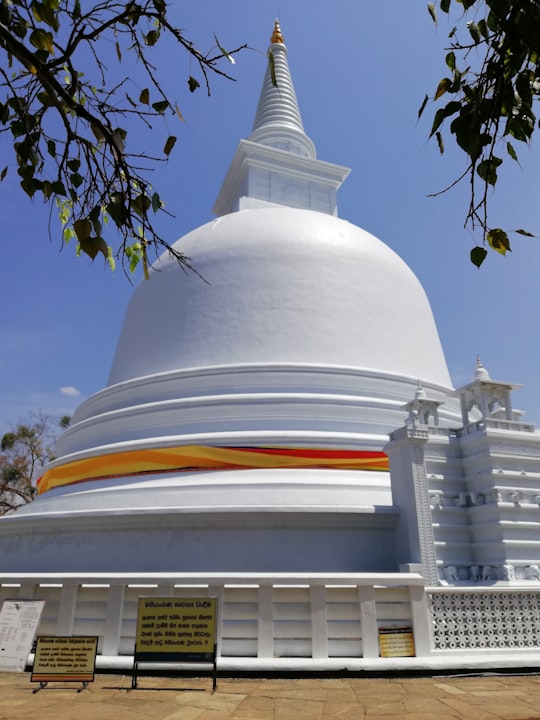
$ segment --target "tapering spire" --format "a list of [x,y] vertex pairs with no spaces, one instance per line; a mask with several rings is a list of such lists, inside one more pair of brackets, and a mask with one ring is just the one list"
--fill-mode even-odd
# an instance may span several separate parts
[[347,168],[318,160],[313,142],[305,133],[288,65],[287,52],[280,26],[276,19],[270,42],[268,61],[252,133],[247,140],[241,140],[223,183],[213,210],[218,215],[269,204],[315,210],[333,215],[337,215],[336,192],[349,173]]
[[259,100],[252,132],[248,139],[252,141],[291,152],[305,157],[316,158],[316,150],[311,140],[305,133],[295,92],[288,64],[287,51],[278,21],[276,19],[268,53],[268,63]]

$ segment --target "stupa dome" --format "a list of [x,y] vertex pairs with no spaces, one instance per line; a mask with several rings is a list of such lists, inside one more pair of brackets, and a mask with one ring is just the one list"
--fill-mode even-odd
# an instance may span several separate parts
[[450,380],[429,303],[420,282],[398,255],[371,234],[337,217],[310,210],[278,206],[246,210],[226,215],[191,232],[174,245],[189,257],[200,276],[186,273],[171,257],[164,255],[157,264],[150,280],[140,283],[129,306],[110,375],[109,384],[177,370],[223,364],[297,363],[347,366],[420,378],[425,382],[450,388]]

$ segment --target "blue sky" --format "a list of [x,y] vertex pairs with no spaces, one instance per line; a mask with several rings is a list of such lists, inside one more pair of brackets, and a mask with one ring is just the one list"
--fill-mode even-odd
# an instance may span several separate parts
[[[525,420],[540,423],[540,383],[537,372],[540,337],[536,314],[540,305],[540,240],[513,237],[513,252],[505,258],[492,253],[479,271],[467,259],[474,241],[463,225],[467,201],[466,184],[438,198],[427,197],[452,181],[465,168],[465,158],[447,141],[447,153],[441,158],[435,143],[427,141],[432,109],[417,123],[417,112],[426,91],[432,95],[440,78],[445,74],[444,50],[450,27],[445,16],[435,29],[423,0],[350,1],[290,0],[287,4],[246,0],[192,0],[171,5],[177,22],[202,50],[211,48],[215,31],[222,45],[231,48],[246,42],[254,50],[241,53],[233,70],[237,83],[214,79],[210,99],[202,90],[190,95],[186,81],[190,71],[187,57],[156,51],[156,64],[187,121],[167,121],[178,141],[168,164],[155,169],[155,183],[175,218],[164,217],[159,228],[170,242],[212,218],[211,209],[239,139],[250,133],[265,67],[265,55],[275,16],[280,18],[305,129],[316,145],[319,158],[353,168],[338,197],[340,216],[374,233],[403,257],[423,283],[432,305],[454,385],[469,382],[478,353],[494,379],[524,384],[514,397],[514,405],[526,411]],[[0,289],[0,432],[35,410],[53,414],[71,413],[79,403],[105,385],[127,303],[134,288],[119,269],[113,274],[99,260],[77,259],[71,245],[60,252],[59,242],[48,240],[48,213],[39,200],[29,201],[19,189],[14,170],[0,186],[0,217],[4,247]],[[508,160],[492,203],[493,223],[540,233],[538,150],[521,150],[521,168]],[[2,142],[0,152],[5,155],[8,148]],[[146,140],[130,135],[131,142]]]

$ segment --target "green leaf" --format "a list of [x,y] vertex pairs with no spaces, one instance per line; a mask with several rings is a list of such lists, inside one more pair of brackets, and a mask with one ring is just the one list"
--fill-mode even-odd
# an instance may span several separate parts
[[447,13],[449,12],[450,4],[450,0],[441,0],[440,3],[440,7],[443,12]]
[[178,139],[174,136],[168,136],[167,140],[163,149],[163,152],[168,156],[172,150],[177,140]]
[[270,70],[271,82],[272,86],[276,88],[278,87],[275,69],[275,61],[273,53],[271,50],[268,50],[269,70]]
[[52,140],[48,140],[47,143],[47,150],[49,154],[52,157],[56,157],[56,145],[54,141]]
[[108,246],[106,259],[111,271],[114,271],[116,267],[116,262],[113,253],[112,247]]
[[434,100],[439,99],[442,95],[446,93],[452,85],[452,80],[446,77],[440,80],[435,93]]
[[62,182],[60,181],[54,181],[51,186],[53,193],[56,195],[64,197],[67,195],[66,190]]
[[88,219],[79,219],[74,222],[74,230],[76,234],[78,241],[81,242],[89,238],[92,231],[92,222]]
[[84,179],[79,173],[75,172],[70,177],[70,181],[73,187],[77,188],[83,183]]
[[166,111],[169,106],[170,106],[168,101],[167,100],[164,100],[153,103],[152,102],[152,107],[157,113],[162,114]]
[[[45,107],[51,107],[57,105],[57,100],[46,92],[39,92],[36,97],[41,103]],[[62,102],[58,102],[59,105],[62,105]]]
[[160,35],[159,31],[157,30],[151,30],[151,31],[147,33],[144,37],[145,44],[149,46],[154,46],[158,40]]
[[31,179],[24,178],[20,183],[21,187],[28,196],[32,198],[38,188],[35,182]]
[[69,169],[73,172],[79,171],[78,170],[80,166],[80,160],[78,159],[72,159],[67,161],[67,165]]
[[196,89],[200,87],[200,84],[194,77],[190,76],[188,81],[189,91],[193,93]]
[[457,112],[461,109],[461,103],[458,101],[450,101],[444,108],[440,108],[436,113],[434,117],[432,128],[430,133],[430,137],[433,136],[440,126],[445,118],[448,117]]
[[151,201],[153,211],[156,212],[160,209],[162,205],[161,200],[159,194],[155,192],[152,196]]
[[515,232],[519,234],[527,237],[531,237],[533,238],[537,237],[537,236],[523,229],[519,229],[514,231]]
[[140,217],[144,217],[151,206],[151,201],[149,197],[141,193],[137,196],[131,201],[131,207]]
[[476,246],[471,250],[470,257],[471,262],[477,267],[480,268],[485,259],[487,255],[487,251],[484,247]]
[[102,141],[105,137],[104,133],[99,125],[95,123],[91,123],[90,127],[94,135],[98,141]]
[[477,108],[470,104],[460,107],[459,115],[453,120],[450,126],[451,132],[455,134],[458,145],[467,153],[473,162],[479,158],[483,145],[485,144],[480,131],[480,121],[477,112]]
[[444,142],[441,134],[438,130],[436,133],[436,137],[439,149],[440,154],[444,154]]
[[455,53],[452,51],[447,54],[445,59],[446,63],[450,70],[454,71],[456,67],[456,64]]
[[47,181],[43,181],[42,190],[43,195],[45,200],[49,200],[52,194],[52,186],[51,182]]
[[118,228],[122,227],[125,223],[127,219],[128,213],[123,200],[123,195],[120,193],[115,193],[111,198],[110,202],[106,206],[106,211],[113,220]]
[[429,99],[427,94],[426,94],[422,103],[418,111],[418,119],[420,119],[421,115],[422,115],[425,108]]
[[122,60],[122,55],[119,43],[117,42],[116,41],[115,46],[117,57],[120,63]]
[[217,37],[215,33],[214,34],[214,39],[215,37],[216,44],[223,55],[223,56],[227,58],[231,64],[235,64],[235,60],[222,46],[219,42]]
[[435,4],[432,2],[428,2],[427,6],[428,10],[429,13],[436,26],[437,24],[437,18]]
[[467,23],[467,27],[472,38],[476,45],[481,41],[481,34],[478,25],[474,22],[471,21]]
[[98,253],[102,253],[107,261],[108,259],[108,253],[109,249],[105,241],[102,237],[89,237],[79,241],[81,251],[88,255],[93,261]]
[[507,144],[507,151],[511,158],[517,162],[518,161],[518,157],[512,144],[508,141]]
[[40,28],[33,30],[30,36],[30,43],[39,50],[44,50],[51,54],[54,54],[53,37],[51,33]]
[[489,37],[489,31],[485,19],[481,19],[478,23],[478,27],[480,32],[482,36],[486,39]]
[[504,256],[506,252],[511,251],[510,245],[507,233],[500,228],[490,229],[486,234],[486,240],[492,248]]
[[55,11],[59,7],[57,2],[52,3],[46,2],[41,3],[34,0],[32,1],[31,6],[32,13],[35,19],[39,22],[43,22],[51,27],[57,32],[59,28],[59,21]]
[[1,172],[0,175],[0,182],[3,181],[6,176],[8,170],[8,166],[5,166]]
[[492,157],[479,163],[476,170],[478,175],[487,183],[494,186],[497,181],[497,167],[502,164],[502,160],[493,155]]
[[149,105],[149,90],[150,89],[146,88],[141,91],[139,98],[139,102],[146,105]]

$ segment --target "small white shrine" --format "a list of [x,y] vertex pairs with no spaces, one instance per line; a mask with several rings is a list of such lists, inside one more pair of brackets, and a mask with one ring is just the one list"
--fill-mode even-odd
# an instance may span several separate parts
[[[182,237],[174,246],[190,258],[199,275],[185,272],[166,253],[132,294],[106,388],[81,404],[39,483],[39,499],[0,520],[0,598],[46,598],[40,634],[98,634],[98,667],[128,668],[132,658],[137,598],[142,595],[215,595],[219,600],[218,665],[222,670],[388,670],[540,666],[540,434],[511,407],[511,391],[519,386],[492,380],[479,359],[471,383],[454,390],[428,300],[417,278],[397,254],[375,237],[337,216],[337,192],[350,170],[318,159],[314,145],[304,129],[278,22],[269,44],[275,76],[266,72],[251,136],[240,142],[214,207],[217,218]],[[379,634],[407,629],[415,639],[408,657],[383,657]]]

